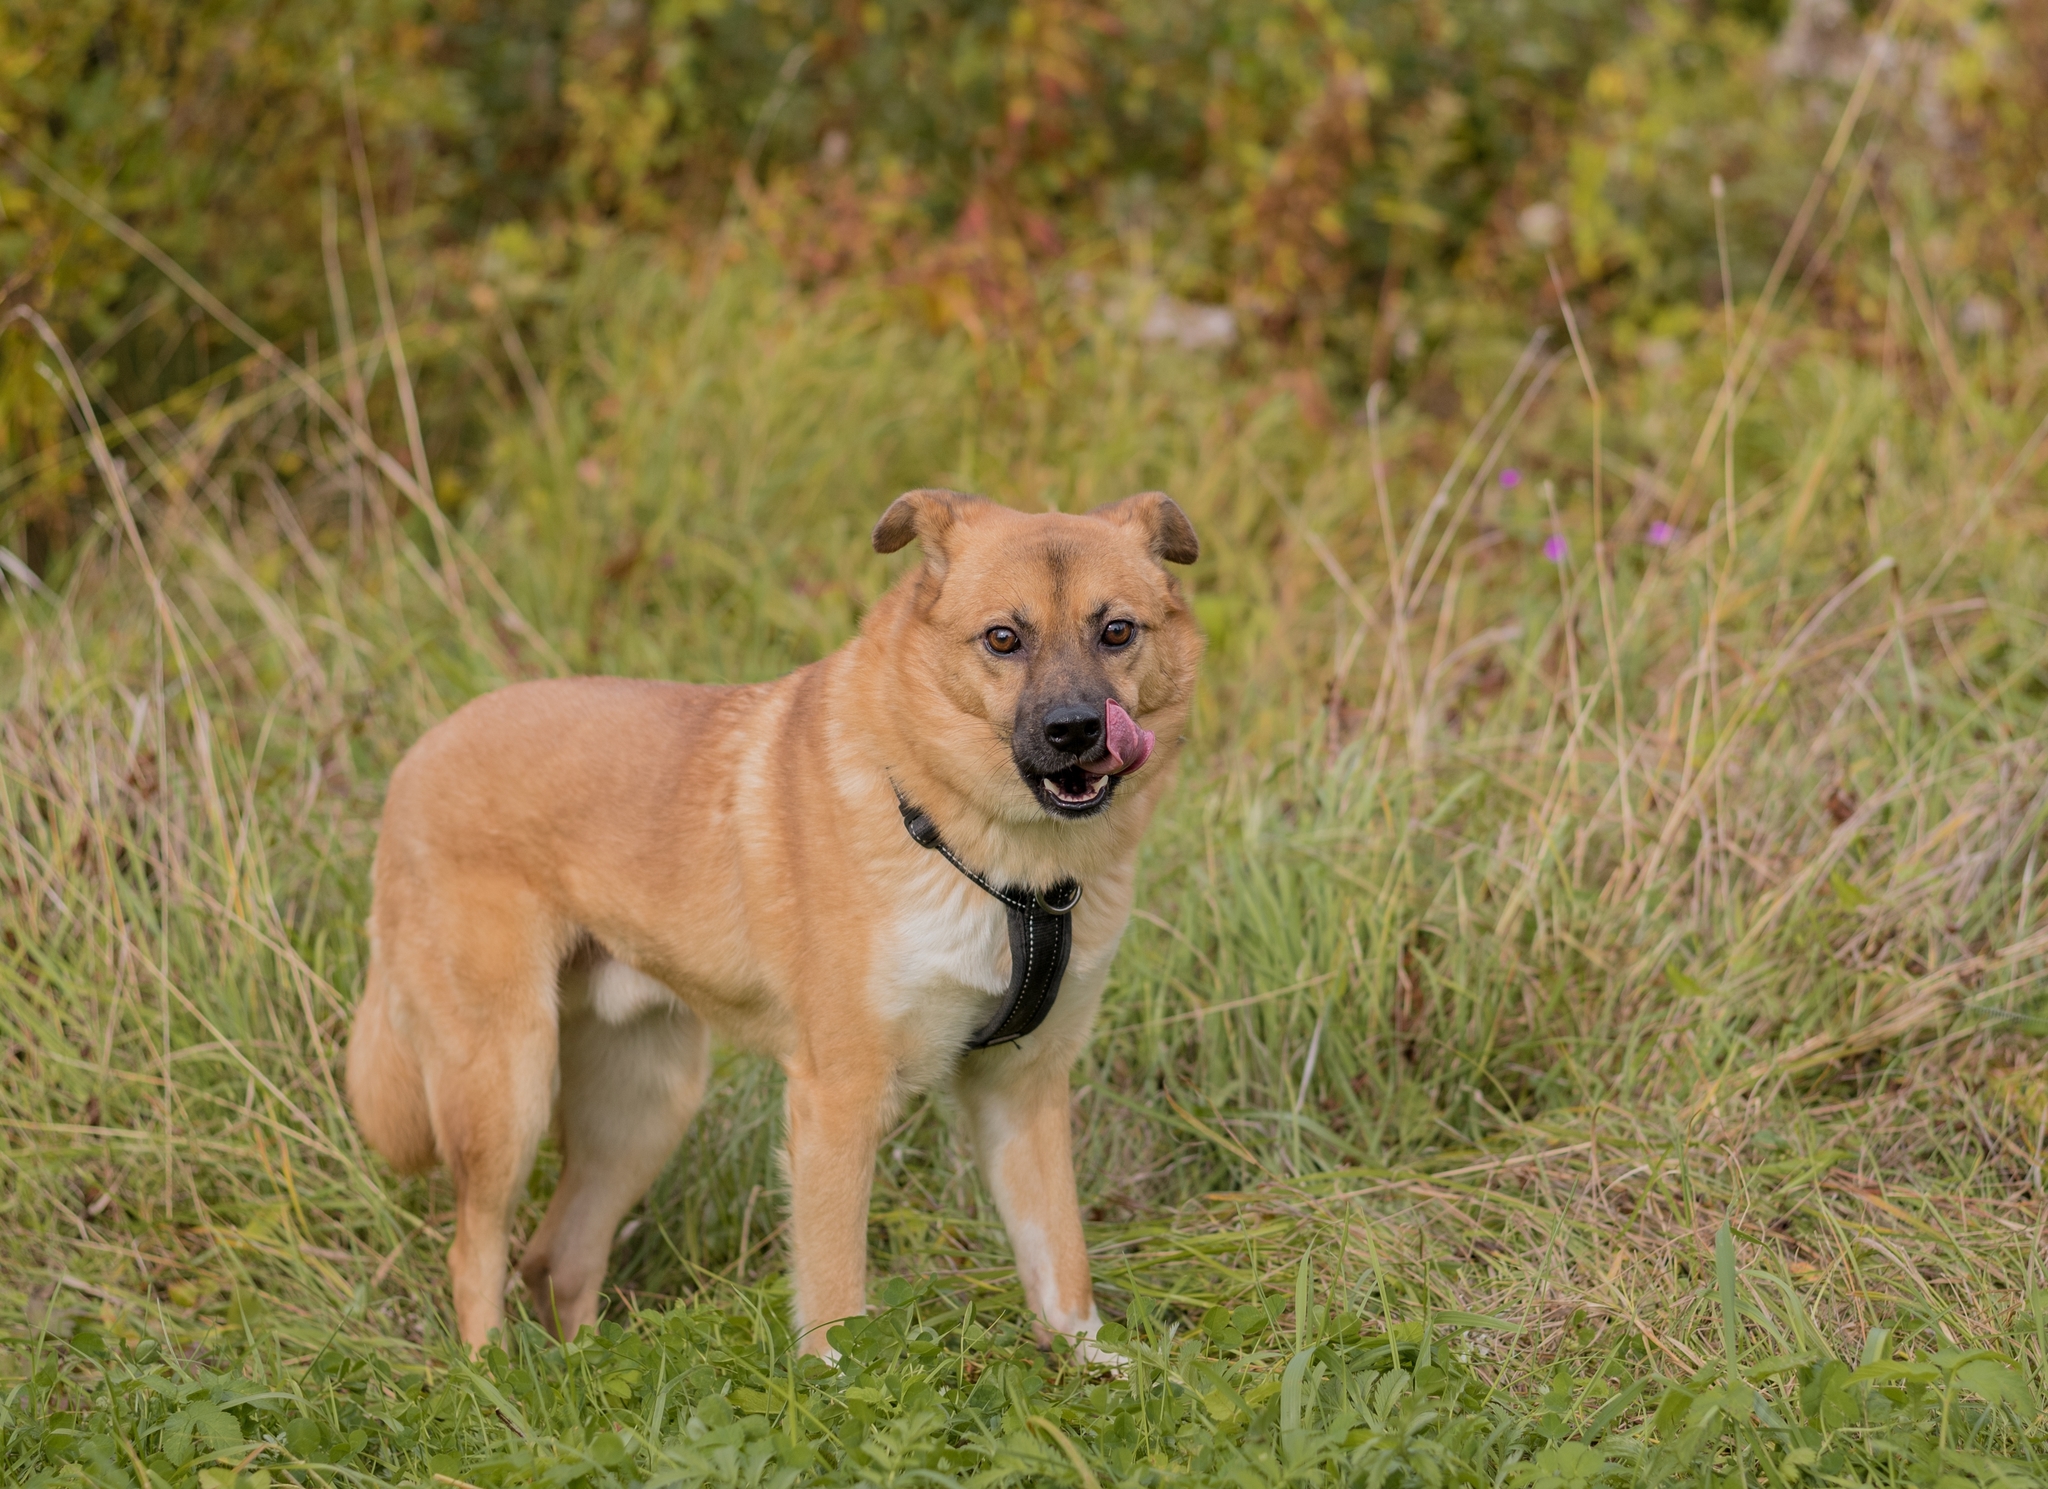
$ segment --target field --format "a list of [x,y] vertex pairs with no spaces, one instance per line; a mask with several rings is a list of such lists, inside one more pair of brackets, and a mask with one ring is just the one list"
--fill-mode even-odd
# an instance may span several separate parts
[[[4,473],[10,491],[62,468],[90,495],[36,571],[8,550],[0,624],[0,1125],[0,1476],[28,1484],[1321,1484],[2048,1484],[2048,883],[2048,603],[2048,324],[1957,316],[1970,285],[1937,273],[1909,191],[1874,185],[1852,92],[1797,177],[1782,245],[1731,255],[1718,177],[1700,245],[1722,277],[1712,313],[1634,321],[1526,243],[1535,292],[1466,318],[1403,392],[1257,349],[1188,347],[1145,330],[1166,295],[1143,264],[1040,277],[1025,332],[962,324],[886,275],[812,283],[792,270],[764,207],[693,241],[589,233],[535,292],[513,236],[428,310],[389,293],[378,239],[326,227],[329,324],[280,349],[195,282],[176,287],[236,349],[124,411],[64,326],[10,307],[8,352],[37,366],[66,426]],[[1209,645],[1189,763],[1145,855],[1141,899],[1073,1105],[1083,1202],[1118,1375],[1034,1347],[999,1223],[940,1099],[918,1103],[884,1146],[870,1229],[877,1307],[838,1335],[838,1366],[793,1357],[786,1321],[776,1070],[723,1051],[710,1104],[618,1241],[606,1322],[565,1347],[522,1319],[474,1363],[450,1339],[447,1179],[397,1180],[360,1145],[338,1092],[382,782],[411,739],[466,698],[516,678],[596,671],[720,681],[769,677],[834,648],[907,561],[874,556],[865,534],[890,497],[932,483],[1070,510],[1156,486],[1182,501],[1204,542],[1188,581]],[[456,386],[465,442],[429,457]],[[521,1227],[537,1221],[555,1163],[545,1148]],[[1829,308],[1857,292],[1873,310],[1859,332]]]

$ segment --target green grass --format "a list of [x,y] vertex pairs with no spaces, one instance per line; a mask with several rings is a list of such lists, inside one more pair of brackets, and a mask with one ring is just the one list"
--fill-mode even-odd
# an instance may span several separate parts
[[[2043,1264],[2048,1057],[2039,845],[2048,805],[2048,621],[2034,425],[2048,346],[1958,349],[1962,402],[1913,323],[1875,363],[1799,318],[1767,323],[1727,463],[1697,436],[1725,376],[1718,334],[1661,369],[1604,364],[1598,423],[1570,346],[1461,339],[1435,402],[1331,419],[1284,374],[1140,345],[1106,315],[1033,355],[919,331],[882,290],[806,299],[751,259],[709,268],[623,247],[596,255],[532,329],[533,384],[490,326],[412,328],[488,369],[490,447],[440,479],[432,521],[259,361],[109,426],[105,521],[37,590],[11,580],[0,628],[0,880],[0,1124],[0,1464],[10,1481],[119,1484],[1014,1483],[2016,1484],[2048,1481],[2048,1264]],[[878,1310],[842,1332],[839,1368],[793,1359],[784,1319],[775,1072],[754,1057],[722,1056],[713,1099],[618,1245],[608,1322],[566,1348],[522,1323],[474,1365],[449,1340],[446,1179],[395,1180],[362,1150],[337,1093],[381,782],[411,739],[467,697],[513,678],[584,669],[719,680],[769,676],[836,646],[895,573],[864,534],[897,490],[939,482],[1067,508],[1159,486],[1186,504],[1205,542],[1190,584],[1210,642],[1191,764],[1147,851],[1142,896],[1073,1105],[1099,1288],[1131,1370],[1113,1379],[1033,1348],[998,1223],[939,1102],[918,1104],[884,1144],[872,1226]],[[358,329],[356,370],[388,398],[382,342]],[[346,368],[315,369],[338,406],[352,403]],[[544,1152],[526,1227],[553,1180]]]

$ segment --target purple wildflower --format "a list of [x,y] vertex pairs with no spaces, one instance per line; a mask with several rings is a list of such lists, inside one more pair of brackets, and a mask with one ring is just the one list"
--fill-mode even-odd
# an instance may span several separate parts
[[1654,546],[1662,547],[1671,545],[1678,538],[1678,532],[1671,523],[1661,520],[1651,523],[1647,533],[1647,542]]
[[1544,557],[1553,563],[1562,564],[1569,555],[1569,543],[1563,534],[1553,534],[1546,540],[1542,550]]
[[1499,483],[1504,488],[1511,489],[1519,485],[1521,480],[1521,473],[1514,467],[1503,468],[1499,474]]

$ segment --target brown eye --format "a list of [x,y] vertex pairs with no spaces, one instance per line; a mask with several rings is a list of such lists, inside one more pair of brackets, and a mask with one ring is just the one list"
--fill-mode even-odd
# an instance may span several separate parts
[[1021,638],[1013,629],[1001,626],[990,628],[984,635],[985,643],[992,652],[1006,655],[1014,652],[1021,646]]
[[1128,620],[1119,619],[1112,621],[1105,626],[1101,638],[1104,645],[1113,648],[1125,647],[1135,637],[1135,624]]

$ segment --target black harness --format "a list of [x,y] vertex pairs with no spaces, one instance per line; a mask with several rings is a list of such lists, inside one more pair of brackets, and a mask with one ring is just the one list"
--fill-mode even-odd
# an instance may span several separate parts
[[1014,1042],[1035,1031],[1052,1012],[1071,951],[1071,913],[1082,897],[1082,885],[1068,878],[1046,890],[1000,889],[962,862],[944,842],[931,816],[906,802],[898,792],[899,807],[909,836],[923,848],[937,851],[964,876],[1003,904],[1007,913],[1012,965],[1010,984],[999,1011],[966,1043],[968,1051]]

